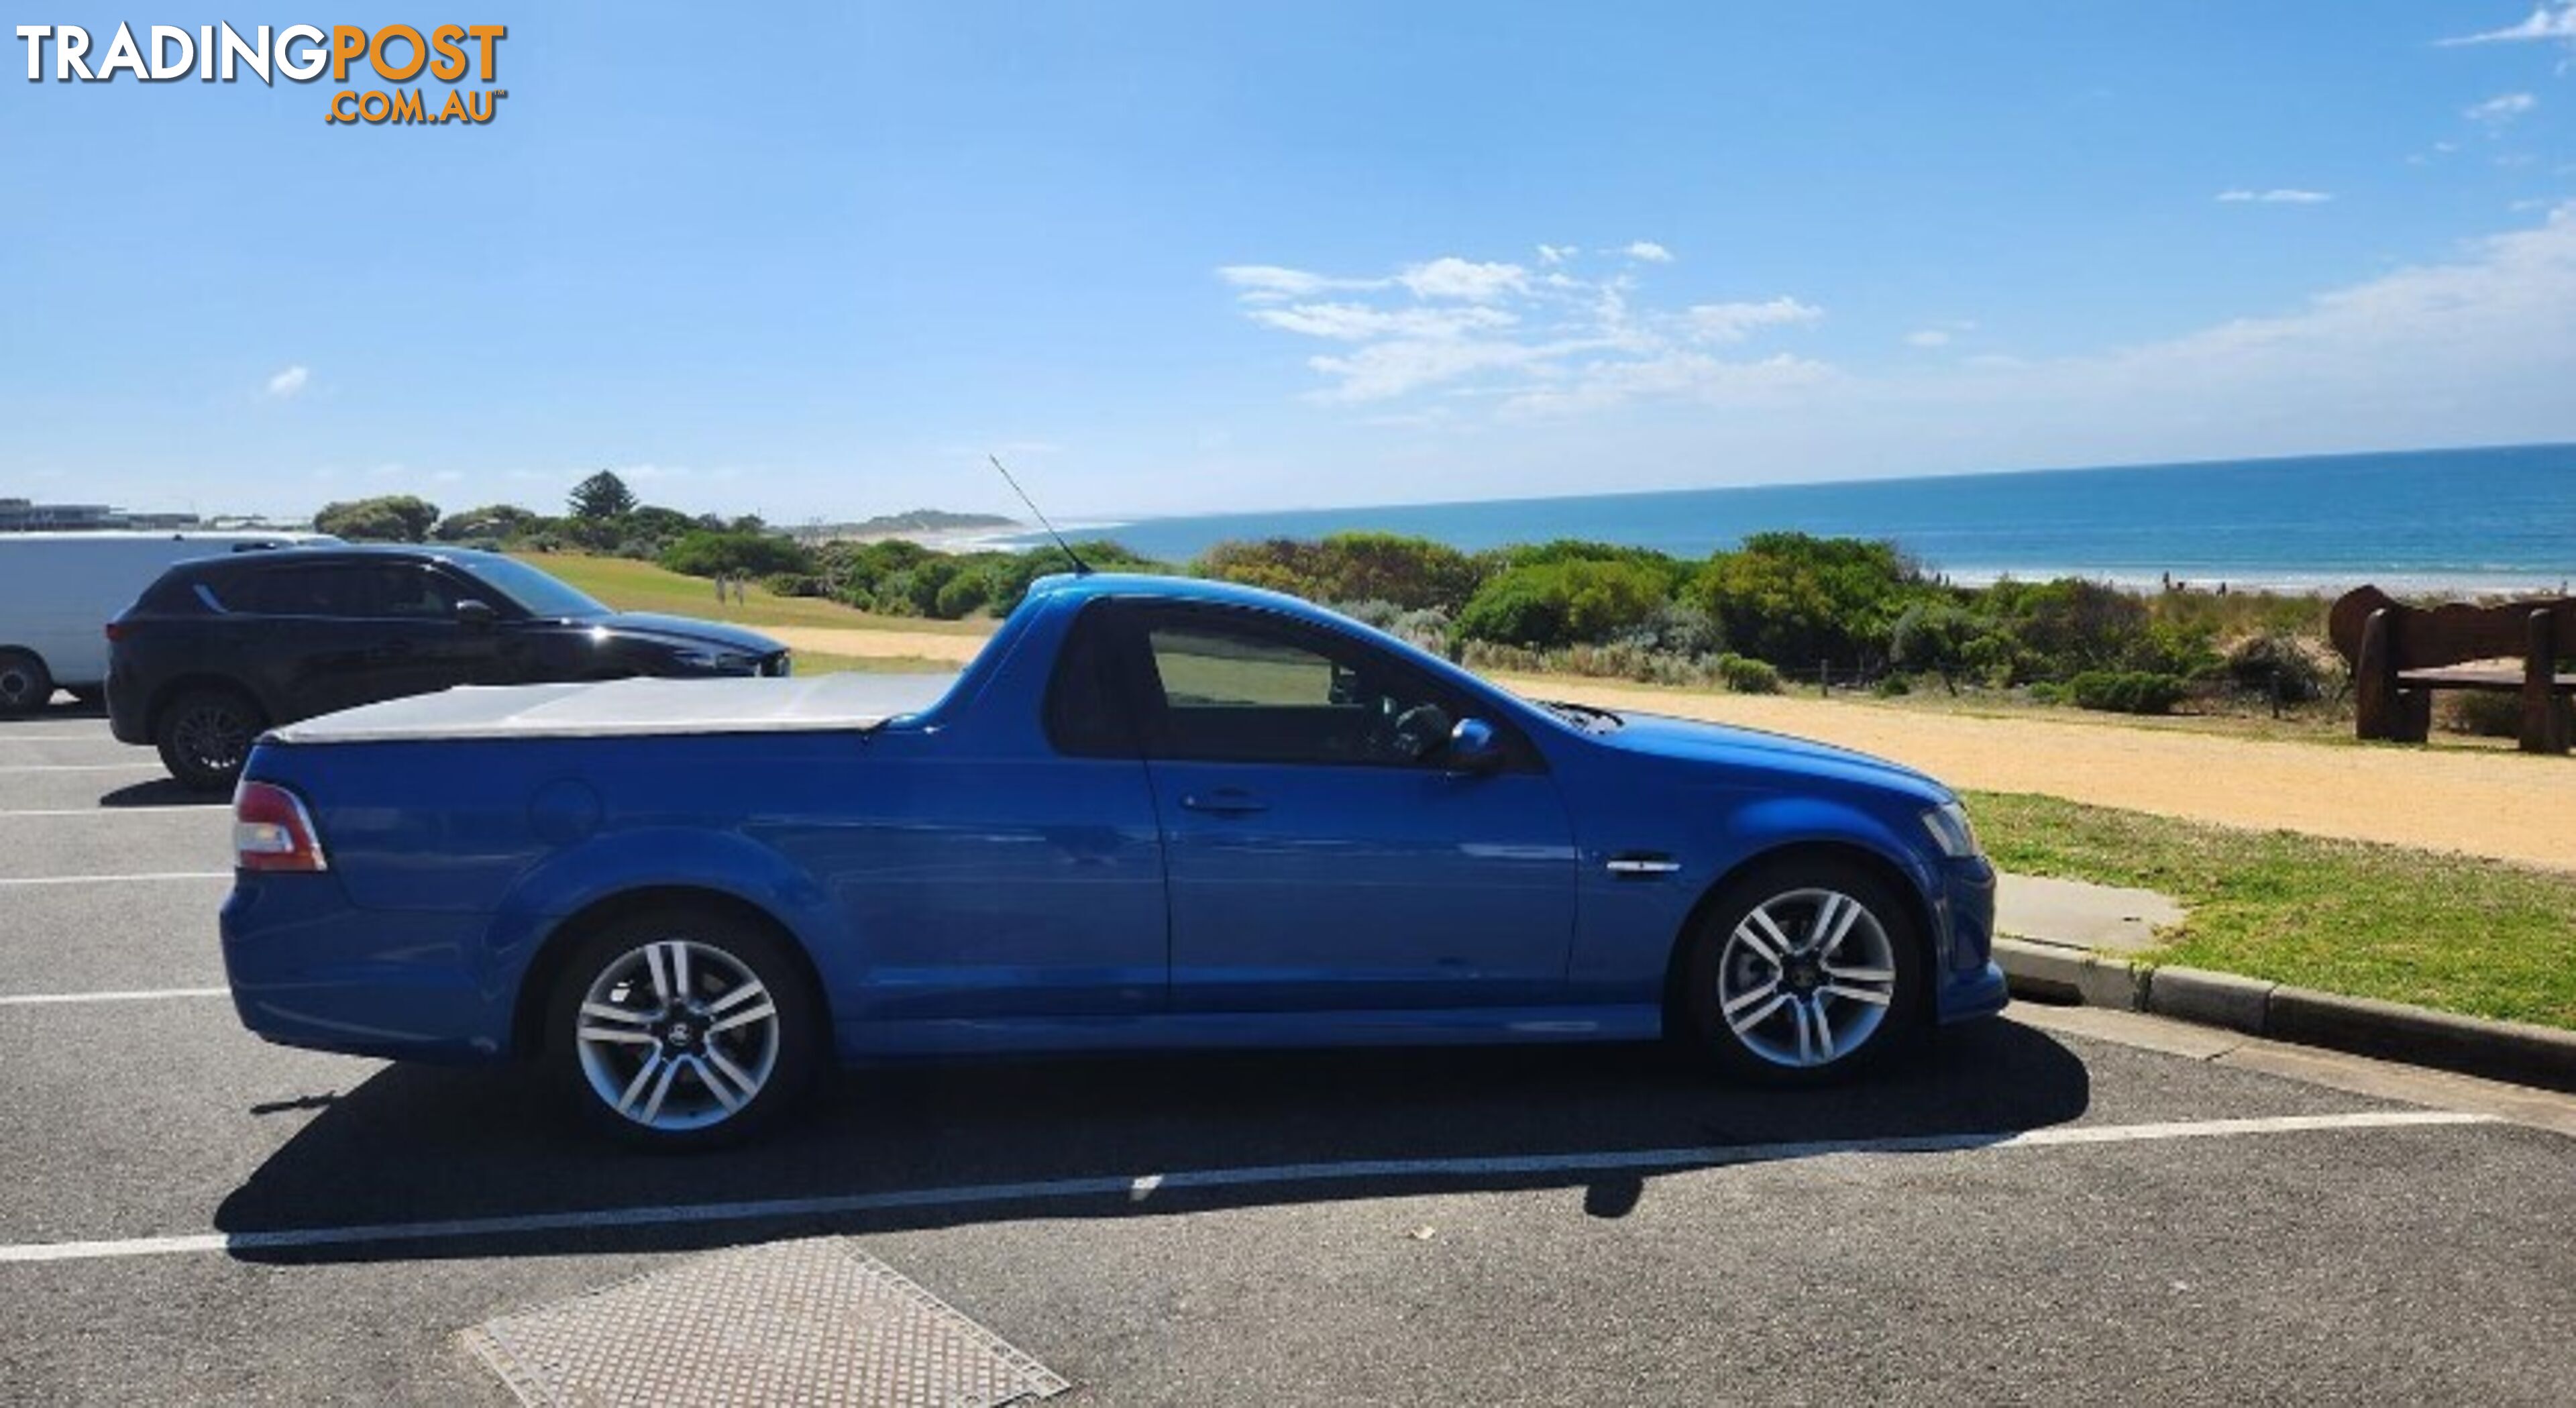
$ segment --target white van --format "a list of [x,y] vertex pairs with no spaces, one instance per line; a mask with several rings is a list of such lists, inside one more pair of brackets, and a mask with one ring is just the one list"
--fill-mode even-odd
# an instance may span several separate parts
[[106,622],[130,605],[171,565],[187,559],[302,544],[338,542],[333,536],[304,532],[246,531],[110,531],[0,533],[0,714],[20,713],[43,707],[59,687],[88,702],[102,694],[107,670]]

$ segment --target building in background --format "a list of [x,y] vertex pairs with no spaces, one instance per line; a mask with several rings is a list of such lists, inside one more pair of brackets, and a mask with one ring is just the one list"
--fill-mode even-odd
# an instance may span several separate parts
[[136,513],[119,510],[107,505],[81,504],[40,504],[25,498],[0,497],[0,532],[22,531],[70,531],[120,529],[183,529],[201,526],[199,516],[193,513]]

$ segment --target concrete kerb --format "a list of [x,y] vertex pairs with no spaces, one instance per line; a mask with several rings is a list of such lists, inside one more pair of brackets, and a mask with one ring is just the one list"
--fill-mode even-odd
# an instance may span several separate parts
[[2468,1017],[2407,1005],[2324,993],[2223,973],[2130,961],[2050,944],[1998,938],[1995,955],[2015,995],[2035,1000],[2138,1011],[2257,1036],[2391,1059],[2576,1093],[2576,1033],[2522,1023]]

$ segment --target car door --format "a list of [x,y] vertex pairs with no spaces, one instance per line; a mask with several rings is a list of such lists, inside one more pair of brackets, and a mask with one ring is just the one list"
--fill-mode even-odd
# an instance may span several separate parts
[[353,707],[379,697],[370,693],[374,634],[362,604],[369,587],[363,567],[338,563],[283,563],[252,572],[224,603],[249,626],[233,659],[234,667],[256,678],[259,691],[282,723]]
[[[1430,1009],[1531,1005],[1561,1000],[1574,925],[1577,864],[1567,812],[1539,754],[1502,718],[1376,645],[1270,611],[1198,604],[1130,603],[1120,610],[1127,679],[1135,697],[1164,841],[1175,1011]],[[1452,770],[1406,741],[1429,726],[1444,740],[1448,724],[1475,711],[1504,733],[1508,764],[1484,774]]]
[[501,682],[498,661],[501,637],[490,621],[476,626],[459,619],[458,602],[467,594],[462,585],[428,564],[393,560],[367,567],[360,608],[373,625],[368,692],[375,699],[389,699],[439,691],[458,685]]

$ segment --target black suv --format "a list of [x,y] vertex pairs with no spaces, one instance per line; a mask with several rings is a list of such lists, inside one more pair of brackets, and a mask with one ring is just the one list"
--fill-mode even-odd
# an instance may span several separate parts
[[262,729],[365,704],[468,684],[513,684],[621,678],[786,675],[788,650],[768,637],[720,622],[614,611],[540,570],[497,554],[462,549],[338,546],[289,549],[184,562],[170,569],[106,628],[111,643],[107,697],[112,731],[121,742],[156,745],[173,777],[197,790],[229,789]]

